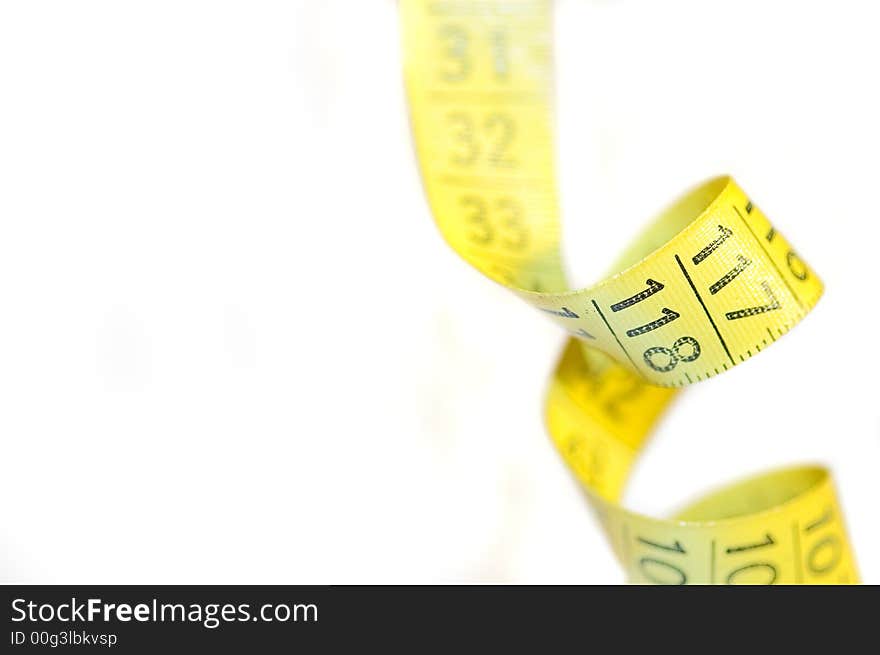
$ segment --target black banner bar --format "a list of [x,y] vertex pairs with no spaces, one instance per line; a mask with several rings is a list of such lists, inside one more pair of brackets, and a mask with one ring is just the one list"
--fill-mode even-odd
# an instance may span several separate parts
[[524,587],[498,586],[376,587],[208,586],[13,586],[0,587],[6,629],[0,640],[0,653],[57,652],[170,653],[215,652],[265,653],[318,652],[347,652],[345,646],[355,646],[354,652],[378,646],[403,646],[416,653],[442,646],[455,652],[481,647],[493,652],[502,645],[520,646],[528,642],[540,644],[539,652],[562,649],[574,639],[578,650],[608,650],[598,646],[615,634],[629,647],[639,642],[655,649],[668,640],[733,640],[760,637],[763,648],[777,635],[788,648],[797,641],[831,638],[830,645],[840,646],[841,635],[851,642],[862,616],[861,629],[870,627],[863,610],[877,606],[877,587],[780,587],[775,589],[755,587]]

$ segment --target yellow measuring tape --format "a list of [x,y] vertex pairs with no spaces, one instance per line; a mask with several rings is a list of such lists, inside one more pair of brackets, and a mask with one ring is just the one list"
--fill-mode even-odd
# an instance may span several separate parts
[[787,333],[817,302],[823,289],[820,279],[733,180],[725,176],[704,183],[671,206],[624,252],[607,279],[588,289],[570,290],[562,266],[554,163],[552,101],[552,17],[549,2],[533,0],[401,0],[406,81],[413,132],[427,196],[440,230],[459,256],[551,318],[572,336],[555,370],[546,403],[547,424],[554,443],[583,486],[615,552],[633,583],[855,583],[858,574],[829,472],[819,467],[799,467],[770,473],[734,485],[697,502],[672,519],[655,519],[629,511],[618,503],[629,471],[649,432],[679,387],[710,378],[748,359]]

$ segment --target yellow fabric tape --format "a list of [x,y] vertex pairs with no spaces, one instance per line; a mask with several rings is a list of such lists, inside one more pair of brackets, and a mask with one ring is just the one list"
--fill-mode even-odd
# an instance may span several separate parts
[[609,277],[591,288],[570,290],[562,267],[553,144],[551,7],[548,2],[529,0],[404,0],[400,1],[406,82],[413,132],[427,196],[440,230],[457,253],[490,278],[509,288],[572,335],[555,370],[546,404],[547,424],[554,443],[584,487],[615,552],[633,583],[848,583],[859,579],[830,474],[821,467],[801,467],[762,475],[708,496],[670,520],[653,519],[627,510],[618,503],[631,466],[657,419],[680,387],[715,376],[760,352],[790,330],[817,302],[823,289],[820,279],[733,180],[724,176],[699,185],[666,210],[622,256]]

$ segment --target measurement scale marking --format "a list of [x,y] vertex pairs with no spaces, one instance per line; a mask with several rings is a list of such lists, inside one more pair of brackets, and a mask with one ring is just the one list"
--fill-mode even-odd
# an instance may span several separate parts
[[732,205],[734,210],[758,243],[772,265],[776,270],[780,277],[783,281],[791,294],[802,309],[806,309],[800,297],[795,293],[793,288],[784,274],[765,246],[763,241],[759,238],[750,224],[746,220],[736,205]]
[[735,361],[732,356],[729,349],[720,332],[716,324],[704,302],[696,288],[691,278],[683,264],[680,257],[676,253],[675,258],[684,275],[697,299],[702,307],[708,318],[731,363],[735,365]]
[[626,355],[636,370],[640,370],[624,346],[605,317],[596,301],[592,300],[591,302],[599,314],[605,324],[608,328],[611,333],[614,337],[620,347]]

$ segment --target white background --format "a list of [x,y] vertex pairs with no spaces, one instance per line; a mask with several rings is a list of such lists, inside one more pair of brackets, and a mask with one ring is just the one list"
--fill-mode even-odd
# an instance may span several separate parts
[[[396,8],[390,0],[235,1],[0,1],[0,580],[32,582],[427,582],[438,581],[621,582],[624,577],[541,426],[541,395],[563,337],[550,322],[468,268],[444,245],[428,214],[412,154],[401,82]],[[686,188],[713,174],[731,172],[825,279],[828,294],[804,324],[762,356],[685,394],[650,445],[626,497],[629,506],[662,514],[718,483],[779,465],[818,460],[834,468],[864,580],[880,583],[878,341],[876,248],[880,235],[876,194],[880,140],[875,3],[849,1],[563,0],[557,4],[560,164],[568,254],[578,283],[592,282],[653,213]]]

